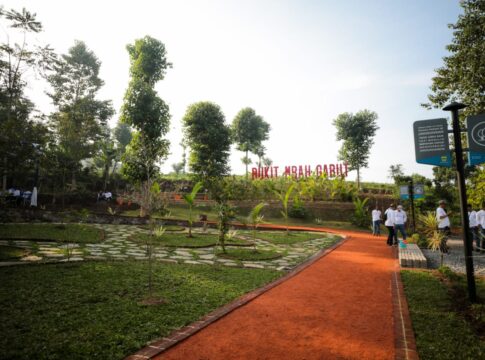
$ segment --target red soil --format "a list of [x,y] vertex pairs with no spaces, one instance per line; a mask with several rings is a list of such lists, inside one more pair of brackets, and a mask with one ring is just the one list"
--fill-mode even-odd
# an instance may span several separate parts
[[391,278],[395,264],[392,249],[388,248],[384,237],[378,238],[356,232],[337,231],[350,237],[345,243],[298,274],[212,324],[160,355],[157,359],[225,359],[279,359],[394,359],[395,353],[394,343],[393,312],[391,293]]

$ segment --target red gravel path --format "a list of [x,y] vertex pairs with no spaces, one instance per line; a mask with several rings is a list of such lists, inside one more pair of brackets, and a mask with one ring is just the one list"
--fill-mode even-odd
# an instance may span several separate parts
[[235,359],[360,359],[394,359],[395,353],[394,343],[393,310],[391,295],[391,278],[396,261],[390,248],[386,246],[384,237],[376,238],[363,233],[338,231],[351,236],[345,243],[298,274],[231,313],[160,355],[157,359],[222,359],[226,360]]

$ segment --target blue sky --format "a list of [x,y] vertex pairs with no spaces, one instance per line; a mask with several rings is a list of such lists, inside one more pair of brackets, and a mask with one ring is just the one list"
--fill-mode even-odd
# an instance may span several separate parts
[[[181,120],[188,105],[196,101],[209,100],[219,104],[230,122],[241,108],[251,106],[271,124],[272,130],[267,144],[268,155],[276,165],[314,165],[335,162],[340,144],[336,142],[332,120],[341,112],[354,112],[366,108],[378,112],[380,127],[372,149],[368,168],[362,171],[363,181],[388,182],[388,169],[391,164],[402,163],[406,171],[431,176],[431,167],[415,164],[412,123],[417,120],[448,116],[440,110],[428,111],[419,106],[426,100],[434,70],[442,65],[442,57],[446,55],[445,46],[451,42],[452,34],[446,24],[455,22],[461,10],[457,0],[281,1],[203,1],[120,1],[115,3],[89,0],[84,2],[7,0],[2,3],[7,8],[23,6],[36,13],[46,31],[38,37],[39,41],[50,43],[58,52],[66,52],[76,39],[85,41],[102,62],[101,75],[106,84],[99,97],[112,100],[116,110],[120,108],[128,80],[129,60],[124,46],[147,34],[165,42],[169,59],[174,66],[157,86],[160,96],[170,105],[172,116],[170,139],[172,143],[171,154],[161,169],[169,172],[172,164],[181,160]],[[45,84],[32,78],[30,94],[41,110],[47,112],[51,110],[48,99],[43,95]],[[244,155],[234,149],[231,159],[232,173],[242,174],[245,168],[239,159]]]

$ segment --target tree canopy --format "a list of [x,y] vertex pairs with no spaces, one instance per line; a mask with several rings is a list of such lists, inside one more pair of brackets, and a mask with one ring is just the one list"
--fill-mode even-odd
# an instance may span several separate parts
[[120,120],[134,128],[135,132],[124,156],[123,173],[134,181],[141,181],[150,177],[157,168],[156,164],[167,157],[170,144],[169,140],[163,137],[169,132],[170,116],[169,107],[158,95],[154,88],[155,84],[164,78],[166,71],[171,65],[166,58],[165,47],[163,43],[149,36],[136,40],[133,45],[128,45],[127,49],[130,56],[130,68],[131,80],[125,95]]
[[485,0],[464,0],[460,2],[463,9],[463,14],[459,16],[457,22],[448,26],[453,30],[453,41],[446,48],[450,54],[443,58],[444,65],[436,70],[436,75],[432,78],[431,93],[428,97],[429,103],[423,104],[426,108],[441,108],[451,101],[460,101],[468,106],[464,111],[464,115],[473,115],[485,112]]
[[336,126],[337,132],[336,137],[338,141],[343,140],[343,144],[339,151],[339,160],[347,161],[351,170],[357,170],[357,183],[360,187],[360,169],[368,167],[368,160],[371,148],[374,142],[374,137],[378,128],[376,121],[379,116],[375,112],[368,110],[362,110],[355,114],[349,113],[340,114],[332,123]]
[[225,124],[225,117],[219,106],[210,102],[199,102],[189,106],[183,119],[184,141],[190,148],[189,161],[189,165],[192,171],[197,175],[198,179],[203,181],[206,187],[211,180],[228,174],[230,169],[228,163],[230,153],[231,137],[230,127]]

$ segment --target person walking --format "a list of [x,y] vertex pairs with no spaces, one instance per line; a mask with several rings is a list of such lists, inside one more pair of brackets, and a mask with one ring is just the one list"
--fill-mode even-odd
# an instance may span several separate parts
[[481,241],[482,248],[485,247],[485,243],[484,245],[485,239],[485,203],[483,203],[480,211],[478,211],[476,216],[477,218],[477,227],[478,225],[477,234],[478,236]]
[[380,230],[381,216],[381,212],[379,209],[377,203],[376,206],[374,210],[372,210],[372,214],[373,234],[375,236],[380,236]]
[[449,215],[452,213],[446,211],[446,200],[439,200],[439,206],[436,210],[436,217],[438,224],[438,231],[442,232],[445,235],[442,240],[440,246],[440,251],[443,253],[448,253],[447,238],[450,232],[450,224]]
[[397,241],[398,232],[400,232],[402,236],[404,241],[406,240],[407,236],[405,229],[405,225],[407,221],[407,215],[405,211],[403,209],[402,205],[399,205],[394,213],[394,223],[395,231],[396,243]]
[[385,212],[385,222],[384,224],[388,230],[388,234],[387,243],[388,247],[393,245],[395,235],[394,230],[394,216],[395,208],[394,204],[391,204],[387,210]]
[[480,251],[482,246],[479,235],[478,223],[477,216],[477,212],[473,210],[472,206],[469,203],[468,207],[468,211],[469,221],[470,232],[472,233],[472,242],[475,241],[476,247],[475,245],[475,249],[478,253]]

